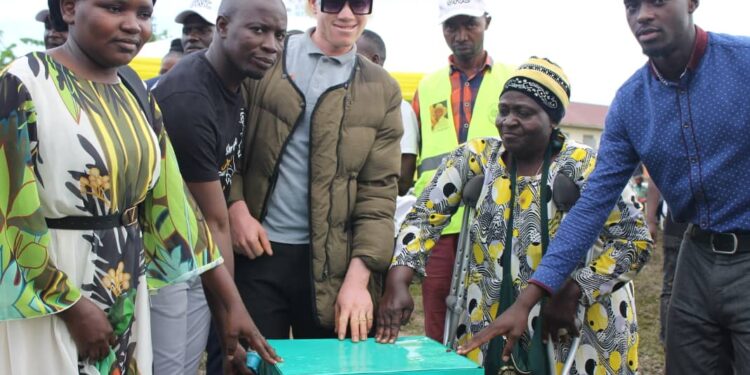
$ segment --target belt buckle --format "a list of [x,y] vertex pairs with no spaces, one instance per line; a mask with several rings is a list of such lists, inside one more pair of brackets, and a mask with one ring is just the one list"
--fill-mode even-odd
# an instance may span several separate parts
[[[738,246],[738,239],[736,233],[711,233],[710,237],[711,247],[712,251],[717,254],[726,255],[732,255],[736,253]],[[717,249],[714,241],[717,236],[729,236],[732,240],[732,246],[731,250],[723,250]]]
[[137,210],[138,206],[131,206],[122,212],[120,220],[122,225],[127,227],[136,224],[138,220]]

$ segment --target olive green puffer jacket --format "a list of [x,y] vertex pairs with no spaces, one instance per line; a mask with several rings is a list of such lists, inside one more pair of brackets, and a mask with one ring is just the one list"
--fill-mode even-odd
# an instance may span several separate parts
[[[310,242],[317,317],[323,326],[334,327],[334,304],[352,257],[360,257],[373,273],[369,290],[375,302],[382,292],[379,274],[387,270],[392,256],[394,232],[393,219],[400,163],[400,139],[403,132],[400,112],[401,94],[398,85],[386,71],[358,55],[355,68],[348,82],[331,88],[321,95],[311,118],[309,177]],[[233,181],[231,201],[245,199],[253,217],[262,221],[266,215],[267,203],[277,178],[279,159],[294,128],[304,113],[305,99],[286,74],[283,59],[273,67],[262,80],[246,80],[241,90],[248,101],[248,116],[243,149],[243,161]]]

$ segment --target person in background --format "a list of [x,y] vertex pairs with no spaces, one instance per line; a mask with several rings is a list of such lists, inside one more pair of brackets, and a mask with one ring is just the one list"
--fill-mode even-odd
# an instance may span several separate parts
[[[404,133],[400,141],[401,151],[401,172],[402,174],[411,172],[403,170],[406,165],[413,165],[417,152],[417,142],[418,124],[416,116],[408,101],[402,100],[401,107],[401,114]],[[386,57],[386,46],[384,41],[377,33],[366,29],[357,42],[357,52],[382,67],[385,63]],[[394,217],[395,229],[396,234],[406,215],[416,200],[416,196],[409,192],[412,183],[405,184],[401,182],[410,180],[402,177],[399,181],[399,195],[397,198],[396,209]],[[414,170],[410,169],[413,177]]]
[[750,176],[750,137],[744,136],[750,122],[750,100],[745,82],[750,82],[750,37],[707,32],[695,25],[693,17],[699,6],[699,0],[624,0],[626,22],[649,61],[620,87],[609,109],[599,152],[600,157],[586,189],[566,220],[527,287],[514,305],[459,352],[465,353],[493,336],[504,335],[513,342],[523,333],[529,310],[543,296],[557,292],[595,239],[597,231],[607,219],[611,208],[639,162],[643,163],[677,221],[690,223],[681,244],[667,319],[666,371],[668,375],[701,373],[720,374],[745,373],[750,366],[750,311],[746,306],[750,296]]
[[184,54],[187,55],[208,48],[212,41],[218,9],[221,0],[191,0],[190,6],[176,15],[175,22],[183,25],[181,38]]
[[154,99],[138,94],[136,81],[124,82],[120,75],[150,37],[153,0],[124,0],[105,7],[98,2],[74,0],[49,0],[50,18],[55,29],[70,31],[66,43],[49,51],[32,53],[14,61],[0,74],[0,123],[0,153],[3,161],[0,242],[0,374],[152,374],[152,355],[148,293],[200,274],[208,292],[217,297],[214,307],[224,317],[222,338],[231,354],[241,338],[270,363],[280,360],[252,323],[199,209],[184,183]]
[[400,108],[402,100],[398,83],[382,68],[357,54],[356,42],[364,30],[373,6],[372,0],[308,0],[317,25],[304,33],[288,37],[281,60],[260,80],[245,80],[243,90],[248,102],[248,117],[241,164],[232,184],[229,212],[233,242],[237,251],[235,280],[252,315],[265,336],[271,338],[289,338],[290,328],[294,338],[346,337],[349,331],[353,342],[365,340],[373,324],[373,306],[380,293],[380,273],[386,272],[393,250],[393,223],[400,159],[399,140],[402,134]]
[[[207,50],[193,53],[185,57],[180,64],[162,78],[153,93],[161,108],[167,130],[170,134],[182,175],[196,200],[232,274],[234,270],[234,258],[230,236],[226,201],[230,188],[233,174],[240,157],[240,148],[246,115],[239,88],[244,78],[259,79],[276,60],[286,33],[286,10],[281,0],[223,0],[219,8],[213,40]],[[154,352],[154,371],[159,374],[196,374],[208,338],[210,319],[208,304],[199,278],[195,278],[186,282],[164,288],[158,294],[151,297],[152,329]],[[244,370],[245,357],[243,352],[234,356],[235,362],[225,365],[240,373]],[[222,317],[213,320],[220,325]]]
[[45,49],[51,49],[59,46],[65,43],[68,34],[67,31],[58,31],[53,28],[50,21],[49,16],[49,9],[45,9],[38,12],[35,17],[36,21],[44,23],[45,30],[43,38]]
[[[186,9],[182,10],[175,18],[175,22],[183,25],[181,38],[179,39],[181,43],[181,50],[180,57],[208,48],[212,41],[217,13],[220,0],[191,0],[190,6]],[[177,58],[177,54],[172,52],[175,42],[173,41],[169,51],[162,61],[162,68],[158,76],[152,78],[146,81],[147,88],[152,90],[157,86],[163,71],[165,61],[168,62]],[[171,55],[175,57],[171,59],[166,58]]]
[[177,64],[177,63],[184,55],[182,47],[182,43],[181,39],[177,38],[171,41],[169,50],[162,59],[160,68],[159,75],[150,79],[145,81],[148,89],[152,90],[161,77],[161,76],[165,74],[173,67]]
[[173,39],[170,44],[170,48],[168,52],[162,59],[160,68],[159,75],[163,75],[173,68],[177,63],[183,56],[184,52],[182,47],[182,43],[180,39]]
[[[419,85],[412,104],[418,120],[417,137],[412,139],[410,149],[417,149],[417,156],[405,158],[399,183],[402,193],[414,184],[414,195],[419,196],[431,180],[442,160],[460,144],[477,137],[497,136],[495,125],[498,101],[503,85],[512,71],[511,67],[494,62],[484,47],[484,36],[492,21],[485,0],[469,0],[463,1],[439,0],[439,18],[446,43],[452,52],[448,59],[448,66],[423,78]],[[422,286],[425,331],[427,336],[442,343],[446,308],[445,299],[448,295],[463,211],[459,207],[450,224],[444,227],[444,232],[439,241],[431,251],[431,259],[427,266]],[[415,169],[417,177],[414,183]]]

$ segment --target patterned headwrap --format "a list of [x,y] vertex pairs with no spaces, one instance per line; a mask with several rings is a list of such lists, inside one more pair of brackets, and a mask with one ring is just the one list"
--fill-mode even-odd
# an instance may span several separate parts
[[545,58],[532,57],[521,65],[506,82],[502,92],[504,93],[512,90],[522,92],[537,102],[547,113],[553,122],[559,124],[565,114],[565,111],[570,102],[570,88],[567,77],[560,67],[556,64]]

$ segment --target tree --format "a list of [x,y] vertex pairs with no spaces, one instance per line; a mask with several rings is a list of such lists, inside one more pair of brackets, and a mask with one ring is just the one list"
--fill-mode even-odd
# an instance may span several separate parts
[[2,69],[9,64],[16,58],[15,54],[12,50],[16,47],[16,43],[12,43],[8,45],[5,44],[2,39],[3,35],[3,31],[0,31],[0,69]]
[[[14,50],[18,45],[15,43],[11,43],[6,45],[3,41],[3,33],[0,29],[0,69],[2,69],[16,59],[16,55]],[[38,46],[44,49],[44,41],[31,38],[24,38],[26,37],[20,39],[21,42],[26,45]]]

